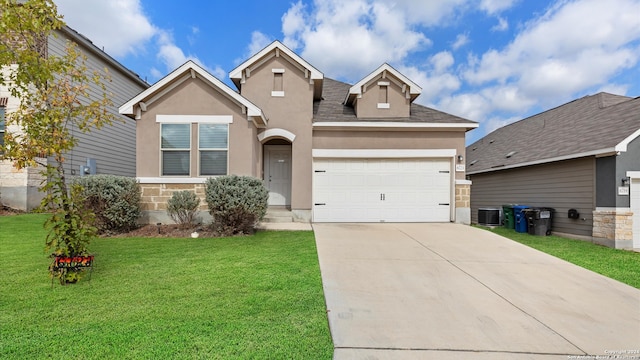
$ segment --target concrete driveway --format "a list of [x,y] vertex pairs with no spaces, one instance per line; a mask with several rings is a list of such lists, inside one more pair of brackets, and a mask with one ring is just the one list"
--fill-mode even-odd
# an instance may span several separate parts
[[595,355],[625,355],[629,359],[640,359],[640,337],[640,290],[631,287],[480,229],[454,224],[314,224],[315,233],[331,332],[335,347],[333,359],[596,359]]

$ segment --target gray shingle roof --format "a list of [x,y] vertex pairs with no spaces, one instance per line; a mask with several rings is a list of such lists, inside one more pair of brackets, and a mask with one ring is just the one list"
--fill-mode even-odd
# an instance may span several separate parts
[[324,77],[322,100],[314,102],[314,122],[344,122],[367,121],[385,121],[406,122],[451,123],[460,123],[477,124],[475,122],[420,105],[412,103],[410,109],[410,117],[386,118],[357,118],[353,108],[343,104],[346,95],[352,85]]
[[542,163],[561,158],[570,158],[588,154],[601,154],[611,151],[619,144],[640,129],[640,98],[632,98],[605,93],[600,93],[578,99],[558,107],[502,127],[467,147],[466,152],[467,173],[470,174],[521,166],[533,163]]

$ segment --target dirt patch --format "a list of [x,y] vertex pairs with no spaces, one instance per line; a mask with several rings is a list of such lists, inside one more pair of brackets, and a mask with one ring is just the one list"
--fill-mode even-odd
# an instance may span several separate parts
[[195,225],[188,227],[184,227],[174,224],[166,224],[160,225],[148,224],[140,227],[129,232],[120,234],[104,235],[104,237],[114,237],[118,238],[129,237],[141,237],[164,238],[187,238],[192,237],[192,234],[197,233],[197,237],[203,238],[220,237],[218,233],[207,226],[199,225]]
[[23,214],[26,212],[14,209],[13,209],[3,205],[0,205],[0,216],[9,216],[14,215]]

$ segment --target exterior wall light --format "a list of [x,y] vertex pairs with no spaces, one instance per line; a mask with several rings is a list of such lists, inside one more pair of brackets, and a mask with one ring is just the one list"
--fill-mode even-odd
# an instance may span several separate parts
[[628,177],[624,177],[626,178],[622,178],[621,181],[622,186],[628,186],[630,181]]
[[457,158],[458,162],[462,162],[464,159],[463,155],[458,155]]

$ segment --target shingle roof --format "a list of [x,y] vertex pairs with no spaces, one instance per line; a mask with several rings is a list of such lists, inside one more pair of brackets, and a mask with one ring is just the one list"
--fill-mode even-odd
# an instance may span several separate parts
[[325,77],[324,79],[322,100],[314,102],[314,122],[347,122],[376,121],[399,122],[448,123],[458,123],[475,125],[475,122],[420,105],[413,103],[411,105],[409,118],[404,117],[392,118],[358,118],[355,113],[353,107],[343,105],[345,97],[352,85]]
[[522,166],[584,156],[604,154],[616,151],[616,147],[640,130],[640,98],[633,98],[605,93],[599,93],[578,99],[558,107],[500,128],[467,147],[466,152],[467,173],[471,174]]

